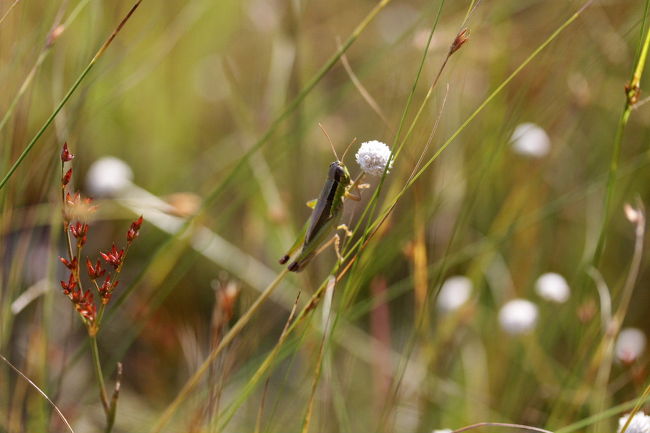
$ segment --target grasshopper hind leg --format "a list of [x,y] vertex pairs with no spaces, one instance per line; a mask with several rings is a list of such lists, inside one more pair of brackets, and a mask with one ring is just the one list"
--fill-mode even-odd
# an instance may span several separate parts
[[287,263],[292,255],[303,245],[306,234],[307,228],[308,228],[309,220],[308,220],[303,227],[299,235],[294,243],[286,253],[284,256],[279,259],[279,263],[283,265]]
[[317,253],[313,252],[309,254],[294,261],[288,266],[288,270],[292,272],[299,272],[303,270],[304,268],[311,260],[316,254]]
[[[343,261],[340,251],[340,245],[341,237],[335,233],[334,236],[316,250],[305,255],[304,247],[297,259],[289,265],[288,270],[294,272],[299,272],[310,262],[312,258],[319,254],[330,246],[334,244],[334,249],[339,262]],[[344,223],[336,227],[336,230],[344,230],[345,236],[349,237],[353,234]]]

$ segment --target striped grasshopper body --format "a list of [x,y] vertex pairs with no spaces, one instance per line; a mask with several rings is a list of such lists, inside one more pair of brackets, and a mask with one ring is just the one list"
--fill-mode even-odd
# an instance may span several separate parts
[[286,254],[279,261],[281,265],[288,262],[291,256],[298,248],[302,247],[300,252],[289,266],[289,271],[300,272],[320,250],[322,245],[326,244],[336,232],[343,208],[343,202],[351,182],[350,175],[345,165],[338,160],[330,164],[327,179],[320,195],[314,207],[310,218],[296,241]]

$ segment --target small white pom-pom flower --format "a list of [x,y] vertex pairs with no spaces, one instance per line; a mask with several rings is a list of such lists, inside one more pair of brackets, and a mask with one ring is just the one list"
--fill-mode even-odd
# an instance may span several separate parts
[[438,308],[442,311],[449,312],[454,311],[461,307],[470,297],[473,287],[472,282],[469,278],[462,276],[454,276],[447,279],[443,284],[438,295],[437,304]]
[[515,299],[508,302],[500,309],[498,318],[502,329],[509,334],[513,335],[524,334],[530,332],[535,327],[538,316],[538,310],[536,305],[528,300],[520,299]]
[[104,157],[93,163],[89,169],[86,179],[86,185],[90,193],[95,196],[111,196],[115,195],[130,185],[133,178],[133,173],[128,164],[118,158],[112,157]]
[[[632,418],[630,423],[625,431],[627,433],[650,433],[650,416],[645,415],[643,411],[638,411]],[[619,419],[619,424],[618,433],[621,433],[629,417],[629,414],[625,415]]]
[[[390,158],[391,152],[389,147],[385,143],[375,140],[362,143],[358,151],[355,156],[357,162],[362,170],[366,173],[373,176],[381,176],[383,173]],[[388,168],[389,170],[392,166],[392,160]]]
[[535,290],[538,295],[544,299],[552,302],[563,303],[568,300],[570,293],[570,288],[565,278],[559,274],[550,272],[541,275],[535,282]]
[[533,123],[522,123],[516,127],[512,135],[511,140],[513,151],[521,155],[536,158],[541,158],[547,155],[550,150],[550,139],[544,129]]
[[630,363],[634,361],[644,352],[647,341],[645,334],[639,329],[630,327],[622,330],[621,331],[618,336],[615,345],[615,355],[618,360],[624,363]]

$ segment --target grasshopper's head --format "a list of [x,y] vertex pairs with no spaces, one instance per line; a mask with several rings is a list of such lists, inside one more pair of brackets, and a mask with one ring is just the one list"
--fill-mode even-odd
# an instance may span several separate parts
[[350,174],[347,168],[342,162],[337,160],[331,163],[329,169],[328,178],[336,181],[344,186],[350,185],[351,179]]

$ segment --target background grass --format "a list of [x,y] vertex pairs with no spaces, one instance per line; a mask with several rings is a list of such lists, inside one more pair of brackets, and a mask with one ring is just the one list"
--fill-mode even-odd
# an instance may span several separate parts
[[[594,380],[609,338],[601,327],[598,293],[587,272],[601,229],[606,180],[618,121],[640,41],[645,4],[639,0],[594,3],[519,74],[460,134],[404,195],[334,294],[332,330],[324,341],[320,307],[295,325],[262,380],[245,387],[277,342],[299,288],[301,308],[331,270],[335,253],[326,250],[302,273],[284,278],[274,295],[219,357],[212,372],[174,415],[166,431],[254,431],[262,397],[261,432],[300,431],[304,424],[314,379],[323,363],[310,424],[312,431],[428,431],[486,421],[520,422],[556,430],[639,396],[646,382],[647,356],[632,366],[613,365],[605,385]],[[386,122],[367,104],[339,61],[305,94],[302,90],[375,6],[375,2],[316,2],[175,0],[142,4],[1,192],[2,208],[0,224],[0,351],[54,399],[78,432],[99,430],[104,425],[83,330],[57,284],[65,275],[56,257],[63,254],[58,196],[60,146],[67,140],[75,154],[75,184],[82,191],[88,165],[104,155],[118,156],[132,166],[135,184],[174,203],[194,197],[204,200],[220,190],[197,220],[244,254],[229,262],[210,259],[147,222],[130,254],[111,310],[98,339],[103,366],[112,385],[115,361],[125,363],[115,431],[148,431],[210,351],[218,289],[230,283],[240,287],[231,326],[282,268],[277,263],[310,213],[304,202],[317,196],[333,156],[317,124],[323,123],[340,152],[351,139],[393,141],[413,85],[415,90],[400,137],[404,137],[471,4],[393,0],[366,26],[345,54],[352,69],[380,107]],[[0,50],[1,114],[10,116],[0,131],[0,166],[4,174],[131,6],[128,1],[57,1],[0,3]],[[439,115],[441,119],[425,161],[501,83],[583,4],[577,2],[508,0],[480,3],[469,19],[470,41],[452,56],[379,194],[379,210],[391,202],[413,170]],[[634,229],[621,212],[623,202],[648,201],[648,105],[634,110],[625,131],[605,250],[598,269],[610,287],[616,310],[633,253]],[[0,370],[0,432],[63,430],[44,400],[5,365]],[[113,240],[121,240],[134,214],[121,201],[99,200],[100,210],[91,228],[88,252],[107,249]],[[536,332],[523,338],[510,338],[497,327],[497,308],[514,296],[538,301],[541,314]],[[540,124],[551,137],[551,152],[542,159],[530,159],[513,153],[509,141],[515,126],[525,121]],[[475,283],[471,302],[455,314],[441,315],[433,297],[444,277],[465,274]],[[534,279],[547,270],[562,273],[572,285],[571,301],[558,307],[539,300],[533,292]],[[647,262],[645,258],[624,323],[647,329]],[[44,279],[47,290],[16,315],[9,307],[22,293]],[[281,112],[301,95],[306,96],[247,161],[242,159],[274,125]],[[346,203],[345,220],[355,223],[368,201]],[[47,51],[45,40],[56,22],[67,23],[61,35]],[[429,33],[441,12],[419,80],[415,81]],[[614,431],[615,413],[612,418],[585,428],[595,431]],[[10,106],[32,69],[36,72],[15,106]],[[354,176],[359,171],[350,154],[346,162]],[[212,392],[221,398],[207,410]]]

